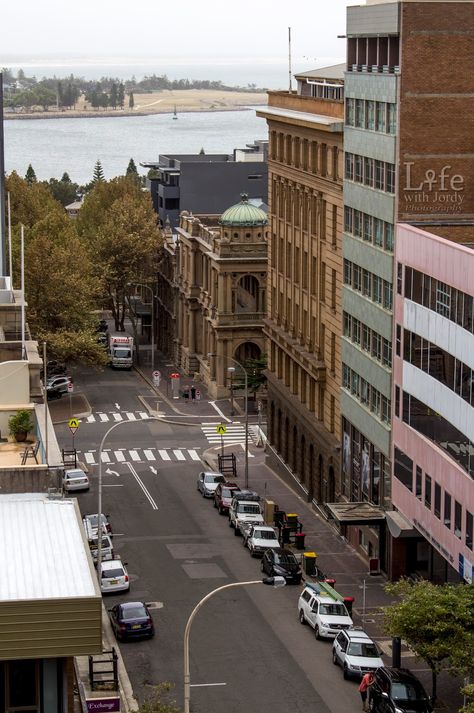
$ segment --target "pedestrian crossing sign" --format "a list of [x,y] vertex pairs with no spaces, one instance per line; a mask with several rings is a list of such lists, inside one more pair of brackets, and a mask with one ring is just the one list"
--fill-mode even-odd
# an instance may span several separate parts
[[77,418],[72,418],[70,419],[69,420],[68,425],[71,432],[74,434],[75,432],[79,427],[79,422]]
[[227,431],[227,427],[223,424],[222,423],[217,425],[216,430],[217,434],[221,435],[222,437]]

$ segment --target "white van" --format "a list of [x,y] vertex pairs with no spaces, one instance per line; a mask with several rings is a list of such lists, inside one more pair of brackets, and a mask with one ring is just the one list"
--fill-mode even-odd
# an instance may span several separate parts
[[[113,546],[111,538],[107,535],[102,535],[101,553],[101,557],[102,561],[110,560],[113,559]],[[98,537],[96,536],[88,539],[90,551],[95,564],[98,558]]]

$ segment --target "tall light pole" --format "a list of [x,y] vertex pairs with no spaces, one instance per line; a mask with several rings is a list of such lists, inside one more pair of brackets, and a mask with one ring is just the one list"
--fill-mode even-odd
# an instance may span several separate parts
[[227,370],[229,372],[230,376],[230,382],[231,404],[231,416],[234,416],[234,401],[233,380],[233,376],[235,371],[235,367],[228,367]]
[[226,589],[257,584],[264,584],[279,588],[286,585],[285,578],[276,576],[262,579],[243,582],[238,582],[227,584],[215,589],[202,598],[194,608],[189,617],[186,626],[184,636],[184,713],[190,713],[190,690],[191,686],[190,681],[189,652],[189,642],[191,626],[196,614],[206,601],[216,594],[221,592]]
[[245,394],[244,398],[245,420],[245,449],[244,482],[244,486],[247,490],[249,484],[248,461],[248,376],[246,370],[241,363],[232,357],[217,354],[209,352],[207,357],[221,357],[230,361],[237,365],[243,372],[245,381]]
[[142,287],[146,289],[150,290],[151,296],[151,366],[152,372],[154,372],[155,352],[155,330],[154,307],[154,303],[155,295],[151,286],[147,285],[143,283],[129,283],[132,285]]

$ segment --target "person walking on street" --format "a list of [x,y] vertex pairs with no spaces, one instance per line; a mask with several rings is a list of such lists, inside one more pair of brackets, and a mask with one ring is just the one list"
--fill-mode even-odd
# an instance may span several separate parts
[[362,711],[369,711],[367,697],[368,699],[368,690],[374,681],[374,677],[373,673],[366,673],[363,677],[359,687],[359,691],[361,696],[362,704]]

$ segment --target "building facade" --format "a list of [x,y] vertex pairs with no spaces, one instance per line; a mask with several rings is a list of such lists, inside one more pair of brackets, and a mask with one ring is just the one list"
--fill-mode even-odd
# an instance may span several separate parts
[[395,299],[393,421],[394,476],[392,490],[392,503],[413,529],[409,537],[394,541],[393,573],[416,572],[437,581],[455,580],[460,577],[472,582],[474,495],[474,288],[472,278],[474,271],[474,253],[472,249],[404,224],[398,226],[396,240],[397,286]]
[[[395,223],[402,219],[453,240],[464,241],[472,239],[473,204],[472,119],[473,112],[472,73],[467,69],[472,63],[472,2],[424,1],[391,2],[368,0],[367,5],[347,8],[347,71],[345,75],[344,182],[343,286],[342,291],[343,325],[342,347],[342,495],[347,501],[371,503],[376,508],[391,509],[392,453],[391,423],[393,418],[392,392],[394,273]],[[350,541],[371,558],[378,559],[383,570],[390,571],[393,540],[382,522],[378,527],[348,519],[343,522]],[[454,63],[465,68],[458,83],[452,68]]]
[[247,195],[243,194],[241,202],[227,209],[220,218],[208,216],[199,218],[183,212],[176,232],[175,257],[174,263],[176,291],[176,328],[174,361],[188,374],[198,376],[207,386],[212,397],[220,397],[229,392],[228,368],[235,359],[240,363],[250,359],[258,359],[266,353],[263,331],[263,319],[266,307],[267,247],[266,229],[267,217],[265,212],[249,203]]
[[297,76],[298,92],[270,92],[268,108],[256,112],[267,120],[269,131],[269,179],[268,302],[264,330],[269,343],[268,375],[268,433],[271,446],[269,453],[275,464],[283,465],[283,472],[294,477],[308,500],[320,504],[337,500],[340,493],[340,360],[342,255],[343,101],[343,66],[338,65]]

